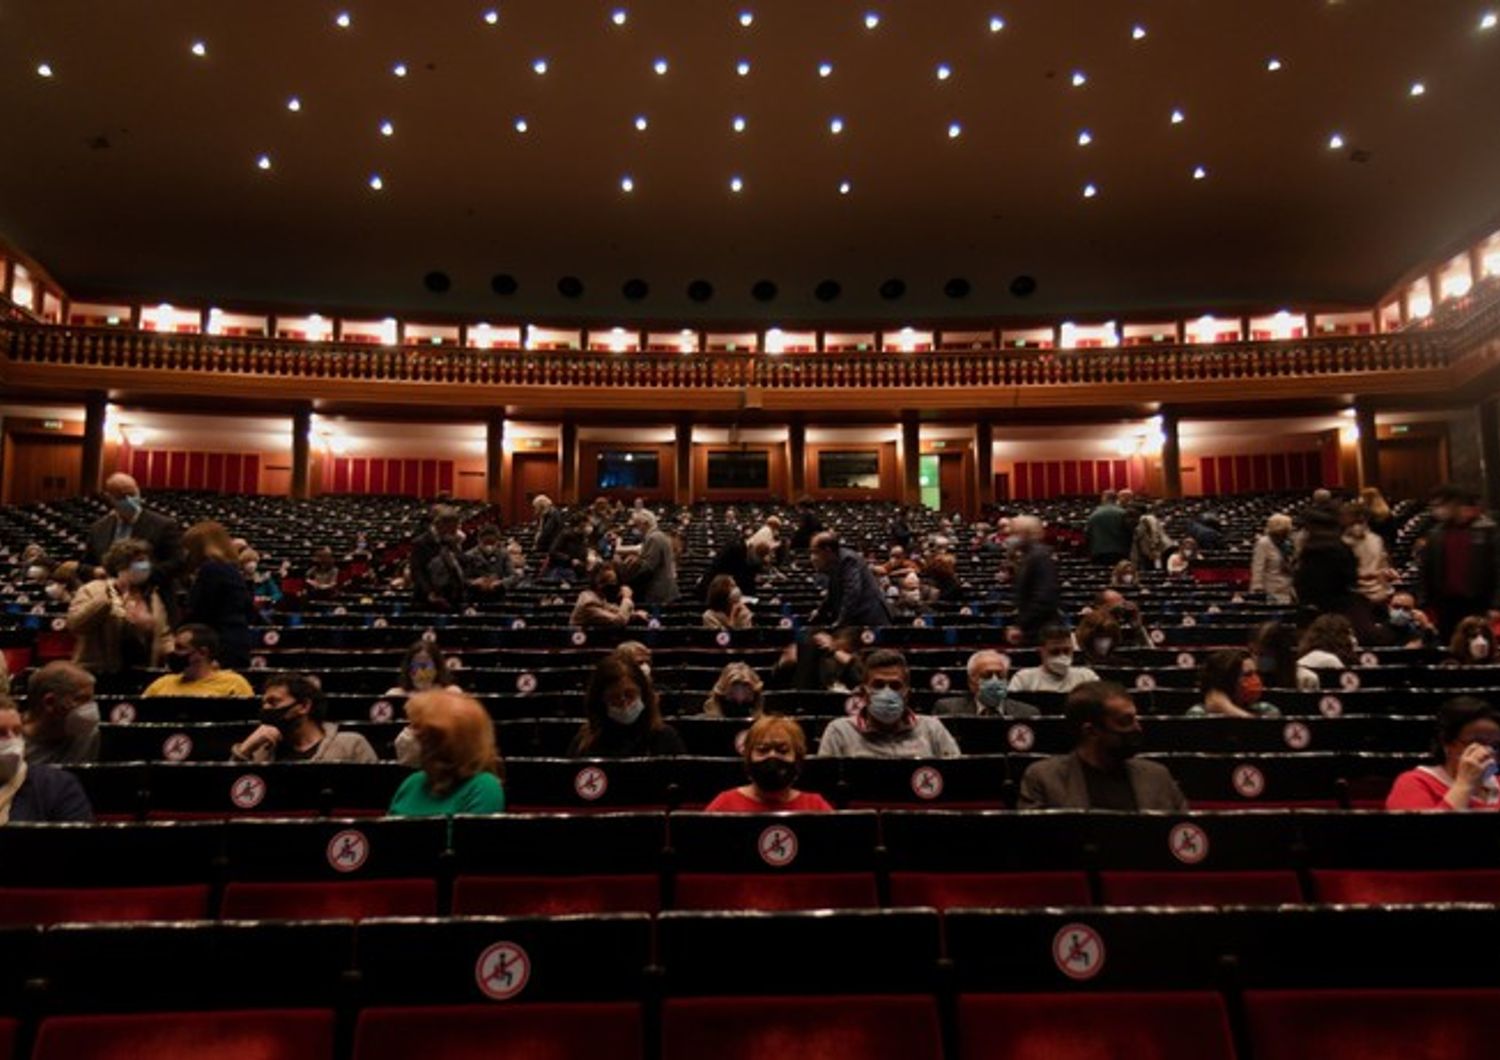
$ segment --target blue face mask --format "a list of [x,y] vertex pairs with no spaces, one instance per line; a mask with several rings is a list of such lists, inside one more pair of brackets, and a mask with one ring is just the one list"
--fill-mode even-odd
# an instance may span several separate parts
[[900,692],[889,688],[873,690],[869,695],[867,708],[870,715],[877,722],[884,725],[893,725],[905,715],[905,700]]
[[133,518],[141,513],[143,504],[140,498],[134,495],[129,495],[121,498],[116,504],[117,511],[123,516]]
[[644,707],[643,699],[638,698],[623,706],[611,705],[607,707],[607,712],[611,721],[623,726],[633,725],[643,713]]
[[1412,614],[1408,609],[1392,608],[1389,614],[1389,624],[1396,626],[1408,626],[1412,624]]
[[978,700],[985,707],[991,710],[998,710],[1005,702],[1007,695],[1007,685],[1003,678],[996,676],[985,677],[980,683],[978,690]]

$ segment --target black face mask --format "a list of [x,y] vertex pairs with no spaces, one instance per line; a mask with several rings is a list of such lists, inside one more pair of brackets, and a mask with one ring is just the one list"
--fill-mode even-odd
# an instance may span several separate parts
[[297,704],[291,704],[278,708],[270,708],[263,706],[259,712],[260,723],[274,727],[284,734],[297,728],[301,719],[291,717],[291,712],[297,708]]
[[601,594],[604,599],[609,602],[614,603],[620,599],[621,591],[620,586],[616,583],[608,583],[601,587]]
[[169,670],[174,673],[181,673],[185,671],[189,664],[191,659],[191,652],[170,652],[166,657],[166,664]]
[[768,793],[780,793],[790,788],[797,778],[799,771],[797,763],[776,757],[749,761],[747,768],[748,775],[757,788]]
[[1141,730],[1124,731],[1105,730],[1110,737],[1105,745],[1111,755],[1117,760],[1122,762],[1134,757],[1144,749],[1144,734]]

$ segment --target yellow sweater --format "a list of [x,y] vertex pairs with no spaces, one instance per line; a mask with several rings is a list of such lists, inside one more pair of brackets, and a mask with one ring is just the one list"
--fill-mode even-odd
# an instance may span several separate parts
[[149,685],[143,693],[143,697],[172,696],[218,697],[252,697],[256,694],[244,677],[232,671],[219,670],[198,681],[188,682],[179,674],[170,674],[160,677]]

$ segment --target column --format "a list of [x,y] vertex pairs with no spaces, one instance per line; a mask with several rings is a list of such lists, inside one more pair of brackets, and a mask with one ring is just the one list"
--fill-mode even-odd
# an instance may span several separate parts
[[291,496],[295,499],[307,499],[310,495],[310,441],[312,409],[310,405],[301,405],[292,413],[292,467]]
[[679,505],[691,505],[693,498],[692,465],[692,424],[690,420],[678,420],[675,430],[675,502]]
[[1500,403],[1493,397],[1480,402],[1476,409],[1479,435],[1481,464],[1486,505],[1493,510],[1500,505]]
[[1367,400],[1360,399],[1355,404],[1355,424],[1357,432],[1358,480],[1360,486],[1380,486],[1379,449],[1375,409]]
[[578,447],[577,424],[571,421],[564,421],[561,426],[559,450],[560,470],[559,480],[561,497],[560,503],[566,505],[578,504],[579,488],[577,480],[578,468]]
[[987,506],[994,503],[993,443],[993,424],[987,420],[981,420],[975,426],[975,458],[974,462],[976,483],[973,493],[976,517]]
[[102,483],[103,463],[105,440],[105,424],[107,409],[107,395],[101,391],[90,391],[86,398],[80,489],[83,495],[92,495],[98,492]]
[[488,501],[491,505],[503,507],[505,503],[503,475],[505,423],[504,412],[491,413],[486,423],[486,493]]
[[1179,432],[1179,417],[1175,410],[1163,407],[1160,412],[1161,428],[1164,439],[1162,450],[1163,479],[1164,493],[1167,498],[1181,498],[1182,492],[1181,455]]
[[807,493],[806,478],[806,429],[803,421],[797,420],[788,424],[789,495],[788,502],[794,502]]
[[921,505],[920,468],[920,424],[916,410],[907,410],[902,412],[900,451],[903,478],[901,494],[902,503],[909,506]]

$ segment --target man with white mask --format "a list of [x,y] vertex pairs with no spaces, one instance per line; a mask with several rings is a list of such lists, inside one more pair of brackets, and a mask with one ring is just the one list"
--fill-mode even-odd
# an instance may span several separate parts
[[1041,645],[1040,649],[1041,665],[1020,670],[1013,675],[1008,686],[1008,692],[1070,692],[1083,683],[1100,680],[1091,668],[1073,665],[1073,636],[1064,626],[1054,625],[1044,629],[1040,637]]
[[98,707],[94,701],[95,678],[89,672],[70,662],[56,661],[44,666],[33,674],[28,683],[24,732],[28,764],[69,765],[97,761],[100,743]]
[[21,712],[9,698],[0,695],[0,825],[16,822],[93,822],[92,809],[80,783],[72,774],[48,765],[28,763],[26,759],[27,742]]
[[893,650],[877,649],[865,656],[860,708],[847,717],[835,719],[824,730],[817,753],[819,757],[948,758],[959,757],[961,753],[956,741],[936,717],[915,714],[907,704],[910,687],[909,668],[903,655]]
[[173,517],[145,507],[137,481],[129,474],[117,473],[106,478],[102,493],[112,510],[92,525],[87,538],[89,559],[96,565],[102,564],[105,555],[114,543],[129,539],[145,541],[151,548],[151,585],[159,591],[168,608],[170,620],[175,612],[174,593],[185,564],[181,544],[181,527]]

